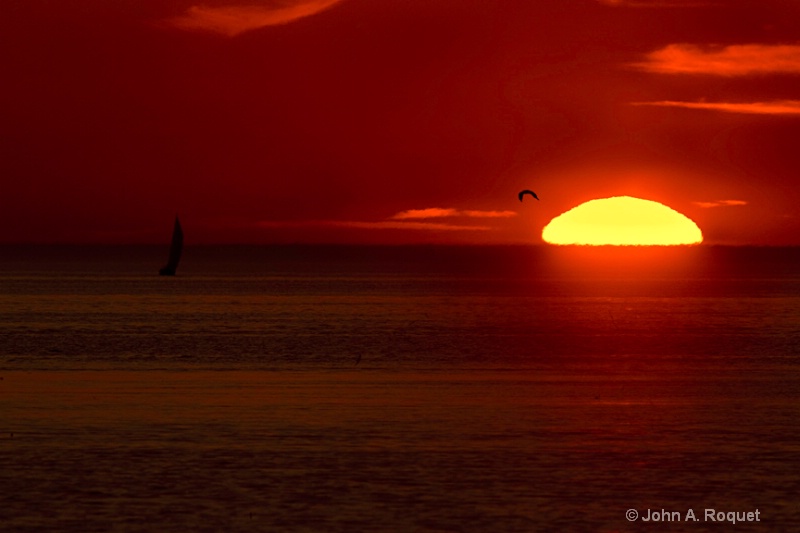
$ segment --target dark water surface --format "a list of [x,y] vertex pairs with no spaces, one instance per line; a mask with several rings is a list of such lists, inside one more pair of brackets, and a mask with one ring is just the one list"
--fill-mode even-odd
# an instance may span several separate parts
[[[146,247],[0,247],[0,531],[729,531],[795,531],[800,525],[800,254],[793,248],[566,249],[526,247],[288,247],[189,247],[175,279],[155,276],[166,250]],[[734,524],[708,521],[705,510],[759,514],[759,520]],[[653,512],[672,521],[642,521]],[[640,513],[639,521],[626,520],[629,508]],[[685,521],[691,509],[698,521]]]

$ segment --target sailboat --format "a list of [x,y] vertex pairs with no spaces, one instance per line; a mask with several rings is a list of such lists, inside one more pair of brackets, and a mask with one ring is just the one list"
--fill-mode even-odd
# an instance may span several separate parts
[[168,262],[164,267],[159,270],[159,275],[174,276],[181,257],[183,245],[183,232],[178,218],[176,214],[173,231],[171,244],[169,252]]

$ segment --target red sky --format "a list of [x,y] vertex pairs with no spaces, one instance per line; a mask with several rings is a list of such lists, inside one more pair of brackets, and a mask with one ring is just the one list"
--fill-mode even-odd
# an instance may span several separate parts
[[[3,81],[0,85],[0,242],[165,242],[175,213],[181,216],[188,243],[243,242],[366,242],[541,243],[541,228],[555,216],[589,199],[625,194],[662,202],[697,221],[708,243],[800,245],[800,2],[793,0],[327,0],[170,1],[156,0],[28,0],[0,4]],[[521,188],[535,189],[542,201],[515,198]]]

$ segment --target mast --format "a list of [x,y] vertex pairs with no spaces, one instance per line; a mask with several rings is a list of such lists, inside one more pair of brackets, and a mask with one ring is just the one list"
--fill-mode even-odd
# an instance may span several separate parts
[[177,267],[181,257],[183,245],[183,231],[179,219],[176,214],[173,231],[168,260],[167,264],[159,270],[159,275],[175,275]]

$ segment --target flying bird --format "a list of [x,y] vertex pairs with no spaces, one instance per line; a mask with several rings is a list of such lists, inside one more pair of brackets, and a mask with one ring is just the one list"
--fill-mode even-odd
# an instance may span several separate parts
[[530,190],[526,189],[519,192],[518,197],[521,202],[523,201],[523,198],[525,194],[529,194],[530,195],[537,200],[539,200],[539,199],[535,192],[534,192]]

